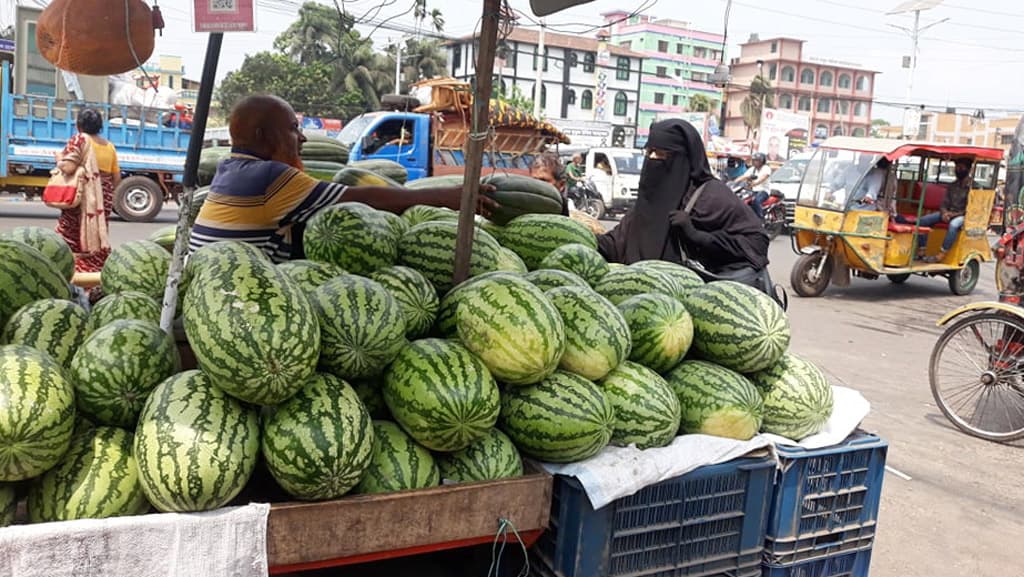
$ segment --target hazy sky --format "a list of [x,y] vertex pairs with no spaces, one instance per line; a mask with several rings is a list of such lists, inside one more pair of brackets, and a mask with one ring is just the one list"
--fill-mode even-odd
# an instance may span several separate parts
[[[946,0],[937,8],[922,14],[922,26],[946,18],[950,19],[922,33],[919,62],[911,101],[937,107],[953,106],[967,111],[985,107],[993,117],[1006,110],[1024,111],[1024,39],[1024,5],[1015,0]],[[900,62],[910,51],[910,36],[889,25],[911,26],[912,16],[886,16],[902,0],[734,0],[728,31],[730,57],[738,54],[738,44],[757,32],[761,37],[788,36],[807,40],[804,54],[858,63],[882,72],[877,81],[875,100],[897,104],[904,103],[907,75]],[[271,48],[274,37],[291,23],[302,0],[258,0],[258,32],[227,34],[217,77],[239,67],[246,54]],[[200,78],[207,36],[190,32],[191,0],[159,0],[168,27],[157,41],[157,52],[183,55],[188,77]],[[726,0],[648,0],[647,14],[691,22],[695,28],[721,32]],[[636,10],[644,1],[597,0],[547,18],[552,29],[592,35],[596,32],[585,28],[602,23],[599,13],[619,9]],[[441,9],[446,20],[444,34],[456,37],[472,33],[480,18],[482,3],[478,0],[428,0],[428,7]],[[352,13],[363,14],[380,4],[382,0],[346,0],[343,5]],[[412,0],[384,0],[393,3],[381,9],[379,19],[407,11]],[[899,120],[899,109],[876,106],[874,115]],[[380,29],[372,36],[380,45],[401,33]],[[532,16],[528,0],[511,0],[511,6]],[[393,20],[404,25],[414,25],[411,15]],[[32,5],[46,0],[18,0]],[[5,13],[0,21],[9,21],[12,17]],[[0,0],[9,7],[13,0]],[[524,18],[522,24],[534,25]]]

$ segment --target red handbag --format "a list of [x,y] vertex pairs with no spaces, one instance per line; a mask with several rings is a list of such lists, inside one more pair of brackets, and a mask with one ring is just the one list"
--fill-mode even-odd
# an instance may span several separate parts
[[81,201],[80,186],[82,173],[81,167],[71,175],[66,174],[57,167],[51,171],[51,176],[42,194],[42,200],[47,206],[63,210],[77,208]]

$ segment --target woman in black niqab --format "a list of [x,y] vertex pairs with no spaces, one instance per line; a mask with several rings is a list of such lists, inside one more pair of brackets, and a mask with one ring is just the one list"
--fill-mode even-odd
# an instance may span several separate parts
[[[735,272],[751,273],[763,271],[768,263],[767,255],[769,240],[758,217],[726,186],[712,175],[701,136],[692,125],[680,118],[653,123],[650,131],[636,203],[615,229],[598,237],[599,249],[608,261],[626,264],[652,259],[682,263],[685,256],[698,262],[711,273],[731,275]],[[690,215],[684,214],[683,209],[697,189],[702,189]]]

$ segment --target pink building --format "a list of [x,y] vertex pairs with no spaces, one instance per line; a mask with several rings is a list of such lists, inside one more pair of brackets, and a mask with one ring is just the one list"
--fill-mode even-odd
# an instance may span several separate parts
[[762,40],[753,34],[748,42],[741,45],[741,55],[731,61],[732,81],[727,89],[725,135],[734,139],[746,139],[747,133],[741,110],[741,102],[748,96],[750,83],[760,72],[769,81],[774,93],[775,108],[811,115],[812,139],[839,135],[866,136],[870,134],[872,107],[876,71],[868,70],[853,64],[809,57],[805,53],[803,40],[782,37]]

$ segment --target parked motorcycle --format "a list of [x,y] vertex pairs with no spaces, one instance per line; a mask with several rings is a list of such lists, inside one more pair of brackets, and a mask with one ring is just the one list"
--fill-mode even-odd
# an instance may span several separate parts
[[[762,202],[761,206],[763,226],[770,239],[773,240],[786,229],[786,219],[784,197],[782,193],[776,190],[772,190],[767,199]],[[729,186],[751,210],[754,210],[753,203],[757,193],[744,185],[729,182]]]
[[599,220],[605,217],[606,207],[600,194],[592,182],[588,179],[569,186],[567,192],[567,196],[577,210]]

